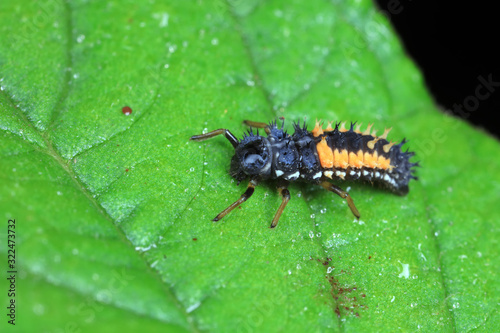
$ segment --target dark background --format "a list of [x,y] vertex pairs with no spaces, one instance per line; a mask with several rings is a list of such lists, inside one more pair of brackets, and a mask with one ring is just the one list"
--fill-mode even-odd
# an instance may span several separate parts
[[[462,115],[453,112],[476,126],[481,127],[498,138],[500,137],[500,50],[500,11],[494,8],[495,2],[462,2],[407,0],[377,0],[379,9],[385,12],[399,35],[407,51],[423,72],[427,85],[438,105],[450,111],[457,110],[462,106]],[[476,90],[481,83],[480,76],[487,80],[497,82],[492,92],[479,87],[479,99]]]

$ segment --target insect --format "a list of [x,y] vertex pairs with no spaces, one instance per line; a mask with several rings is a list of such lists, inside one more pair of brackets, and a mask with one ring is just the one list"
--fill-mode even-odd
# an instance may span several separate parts
[[[280,129],[275,121],[268,124],[245,120],[243,123],[251,127],[240,141],[228,129],[218,129],[208,133],[192,136],[189,140],[202,141],[222,134],[234,147],[235,153],[231,161],[230,174],[239,183],[248,178],[250,179],[246,190],[239,199],[217,215],[212,221],[217,222],[238,206],[250,198],[259,182],[267,180],[276,180],[282,201],[271,223],[270,228],[275,228],[290,198],[290,193],[287,188],[289,183],[301,179],[307,182],[319,185],[345,199],[352,213],[359,219],[360,215],[350,195],[338,186],[333,184],[328,180],[360,180],[380,185],[399,195],[406,195],[409,190],[408,184],[411,179],[418,179],[414,175],[414,167],[419,165],[409,161],[414,153],[400,150],[407,140],[403,139],[399,144],[387,141],[387,135],[392,128],[386,129],[381,136],[376,136],[376,131],[371,132],[372,125],[368,125],[365,131],[361,132],[361,124],[351,123],[350,128],[346,130],[345,123],[336,123],[334,128],[331,121],[323,130],[323,124],[317,121],[313,130],[309,132],[304,121],[302,127],[299,121],[293,124],[295,132],[291,135],[284,130],[284,118]],[[268,137],[259,135],[259,128],[263,128]],[[253,132],[252,127],[257,129],[257,133]]]

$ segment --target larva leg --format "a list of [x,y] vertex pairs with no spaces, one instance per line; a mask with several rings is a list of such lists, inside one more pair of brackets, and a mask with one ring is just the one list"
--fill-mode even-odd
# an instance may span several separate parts
[[238,140],[229,130],[225,129],[218,129],[205,134],[196,135],[191,137],[190,140],[197,141],[203,141],[222,134],[229,140],[233,147],[237,146],[239,142]]
[[332,192],[338,195],[346,200],[350,209],[353,214],[358,219],[360,218],[360,214],[355,205],[350,195],[345,191],[333,184],[327,181],[321,181],[321,186],[327,190]]
[[249,184],[246,190],[237,201],[236,201],[224,210],[217,215],[212,221],[216,222],[220,220],[234,209],[251,197],[254,192],[254,189],[257,185],[257,181],[253,180],[250,180]]
[[282,197],[282,201],[274,217],[270,226],[270,228],[275,228],[277,225],[279,221],[281,215],[290,199],[290,193],[288,189],[287,188],[288,184],[284,184],[278,187],[278,188]]
[[269,124],[261,122],[256,122],[248,120],[244,120],[243,123],[248,126],[256,128],[263,128],[265,131],[268,136],[271,133]]

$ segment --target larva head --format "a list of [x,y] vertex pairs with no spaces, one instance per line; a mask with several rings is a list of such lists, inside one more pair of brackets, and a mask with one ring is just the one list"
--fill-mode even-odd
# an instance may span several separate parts
[[235,148],[235,154],[232,159],[230,172],[231,176],[240,181],[250,176],[251,177],[259,176],[261,178],[265,179],[270,176],[272,159],[270,143],[266,138],[258,135],[254,135],[250,130],[247,136],[246,134],[244,137]]

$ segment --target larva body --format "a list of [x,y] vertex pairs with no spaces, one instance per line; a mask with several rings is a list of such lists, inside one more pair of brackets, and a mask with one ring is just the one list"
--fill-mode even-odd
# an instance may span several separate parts
[[337,123],[334,128],[329,124],[325,129],[318,121],[312,131],[308,131],[305,124],[301,127],[299,122],[294,124],[294,132],[291,136],[274,122],[269,124],[245,121],[248,126],[265,129],[267,137],[256,134],[250,129],[240,141],[228,130],[221,129],[205,134],[193,136],[192,140],[201,141],[223,133],[236,150],[231,162],[230,174],[238,183],[250,177],[249,186],[241,198],[218,215],[213,221],[218,221],[233,209],[250,197],[259,181],[274,179],[278,181],[278,187],[284,199],[270,227],[275,227],[283,210],[290,198],[287,188],[289,182],[301,180],[320,185],[346,199],[354,215],[359,218],[359,214],[349,194],[327,180],[359,180],[379,184],[400,195],[407,195],[409,181],[417,178],[413,175],[414,167],[419,164],[408,161],[415,153],[401,150],[405,140],[398,144],[387,141],[388,129],[380,136],[376,136],[375,132],[370,133],[371,125],[363,132],[352,123],[348,130],[343,123]]
[[290,135],[272,123],[269,127],[270,133],[267,137],[256,135],[251,131],[240,142],[232,161],[231,170],[231,175],[239,181],[243,180],[258,173],[262,180],[269,179],[281,179],[292,182],[300,179],[319,184],[323,177],[336,180],[361,180],[381,184],[395,193],[402,195],[408,193],[408,184],[411,178],[416,178],[412,174],[415,163],[411,163],[409,159],[414,153],[401,151],[401,147],[406,141],[396,144],[385,140],[389,130],[379,137],[370,132],[371,125],[366,131],[362,132],[352,124],[349,130],[339,123],[333,129],[330,124],[324,130],[318,122],[312,131],[307,131],[306,126],[301,127],[298,122],[294,124],[295,133]]

